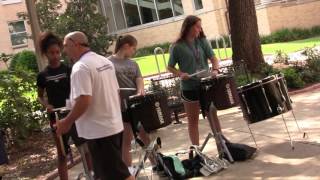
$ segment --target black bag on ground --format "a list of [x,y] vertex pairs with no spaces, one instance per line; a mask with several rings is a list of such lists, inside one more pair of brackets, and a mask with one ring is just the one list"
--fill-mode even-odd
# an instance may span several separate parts
[[[235,143],[231,143],[227,142],[226,145],[230,153],[234,160],[235,161],[244,161],[251,158],[254,154],[256,152],[256,148],[243,144]],[[227,156],[224,157],[227,158]]]

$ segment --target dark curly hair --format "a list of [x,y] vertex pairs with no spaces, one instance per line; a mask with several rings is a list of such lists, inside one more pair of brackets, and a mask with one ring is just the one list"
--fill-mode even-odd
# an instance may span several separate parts
[[50,46],[54,45],[58,45],[61,49],[63,48],[63,44],[61,39],[56,35],[51,32],[45,32],[41,34],[39,44],[40,50],[42,54],[45,54]]

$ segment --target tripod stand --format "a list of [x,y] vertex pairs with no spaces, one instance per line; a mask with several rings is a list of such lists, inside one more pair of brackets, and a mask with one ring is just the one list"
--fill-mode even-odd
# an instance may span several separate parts
[[207,136],[205,140],[200,149],[200,151],[204,151],[203,150],[207,144],[210,138],[214,138],[216,142],[218,150],[219,155],[221,155],[226,154],[230,162],[233,163],[234,161],[234,160],[229,150],[226,145],[226,142],[223,137],[221,132],[218,132],[217,129],[216,125],[214,122],[213,114],[215,110],[215,108],[213,104],[213,102],[211,102],[210,106],[209,106],[207,111],[209,124],[212,131],[212,133],[210,132]]

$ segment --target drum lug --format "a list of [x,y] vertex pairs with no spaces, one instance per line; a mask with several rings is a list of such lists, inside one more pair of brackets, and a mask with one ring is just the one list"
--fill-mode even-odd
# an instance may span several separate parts
[[269,113],[272,113],[272,109],[269,102],[268,98],[267,98],[265,90],[263,86],[262,85],[262,90],[267,103],[269,111],[271,112]]
[[278,105],[277,109],[278,113],[282,113],[284,109],[285,108],[280,107],[280,105]]

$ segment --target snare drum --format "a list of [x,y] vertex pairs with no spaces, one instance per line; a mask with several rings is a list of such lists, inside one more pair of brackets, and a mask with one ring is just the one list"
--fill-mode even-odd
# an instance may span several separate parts
[[215,78],[211,77],[203,78],[201,80],[201,87],[202,91],[204,94],[204,100],[207,108],[211,102],[213,102],[217,109],[220,110],[227,109],[238,105],[239,104],[239,100],[236,87],[235,81],[232,74],[223,74],[223,75],[219,75]]
[[129,97],[128,102],[128,108],[131,118],[132,122],[133,120],[133,125],[136,125],[139,121],[141,122],[143,126],[145,131],[148,132],[167,126],[172,122],[168,105],[167,98],[165,94],[160,92],[154,93],[156,92],[150,92],[148,93],[147,93],[143,96],[135,96]]
[[257,82],[252,83],[238,88],[238,91],[241,102],[241,107],[244,114],[249,123],[253,123],[268,119],[275,116],[286,112],[292,109],[291,102],[288,100],[290,99],[287,92],[285,83],[283,75],[272,75],[274,76],[269,76]]

